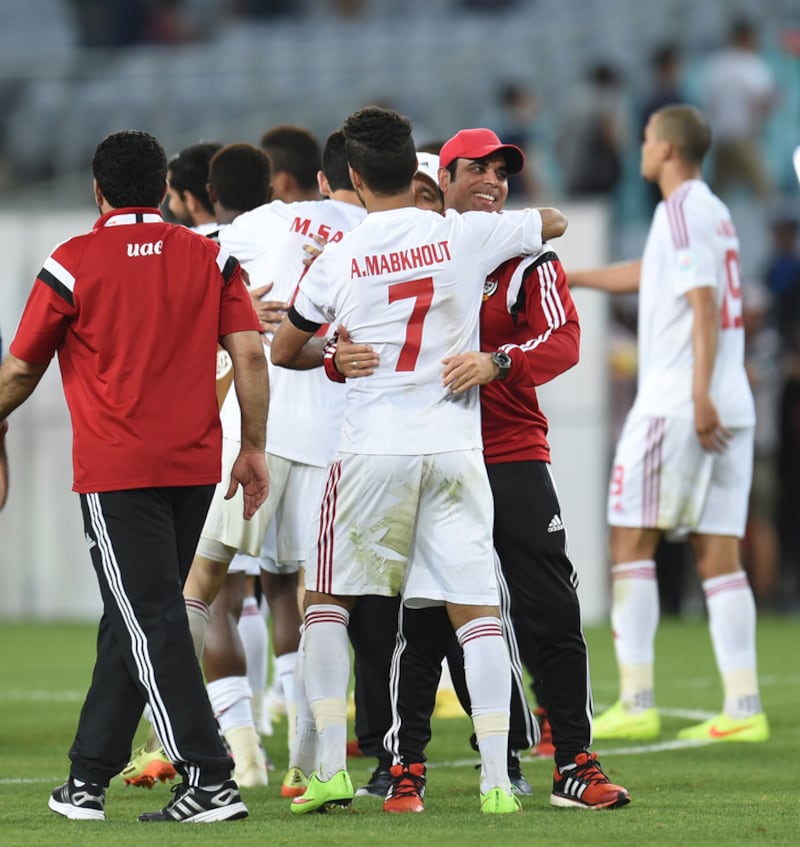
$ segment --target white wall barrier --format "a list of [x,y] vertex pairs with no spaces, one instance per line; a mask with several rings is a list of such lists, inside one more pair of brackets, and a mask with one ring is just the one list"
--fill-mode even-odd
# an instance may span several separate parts
[[[0,619],[95,619],[100,611],[100,600],[84,539],[78,496],[71,491],[71,437],[69,417],[64,403],[57,363],[53,362],[33,396],[11,416],[7,442],[10,466],[10,496],[0,516]],[[581,577],[580,595],[586,624],[605,620],[608,606],[605,503],[608,445],[607,305],[603,295],[579,290],[575,296],[582,322],[581,364],[540,391],[542,405],[550,420],[554,475],[559,491],[572,556]],[[0,253],[3,257],[3,283],[0,287],[0,323],[6,352],[34,278],[52,247],[64,238],[89,229],[96,218],[88,203],[86,209],[64,213],[0,211]],[[606,215],[602,206],[563,207],[571,221],[566,235],[555,245],[567,268],[598,264],[606,260]]]

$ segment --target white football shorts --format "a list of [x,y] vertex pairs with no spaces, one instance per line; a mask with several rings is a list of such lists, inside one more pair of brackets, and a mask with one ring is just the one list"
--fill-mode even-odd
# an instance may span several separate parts
[[305,559],[315,540],[318,523],[319,509],[326,472],[325,468],[295,462],[272,454],[267,454],[270,477],[270,493],[262,509],[266,509],[271,518],[265,533],[260,553],[256,557],[241,553],[237,554],[230,564],[229,572],[243,571],[249,574],[258,574],[260,569],[274,574],[295,573],[305,564]]
[[692,420],[629,414],[618,441],[609,488],[607,519],[611,526],[660,529],[677,538],[690,533],[729,535],[743,538],[747,518],[749,493],[752,479],[754,429],[749,427],[732,430],[732,437],[724,453],[709,453],[702,448],[697,438]]
[[261,551],[264,535],[274,510],[269,507],[273,486],[281,489],[286,482],[281,479],[282,465],[274,469],[267,456],[270,481],[270,496],[248,522],[243,517],[243,497],[241,486],[231,500],[223,499],[229,486],[231,470],[240,450],[240,441],[223,438],[222,449],[222,471],[221,482],[216,486],[197,550],[200,555],[206,555],[206,551],[217,551],[213,557],[216,561],[224,561],[219,556],[224,547],[228,552],[227,563],[231,561],[237,550],[256,557]]
[[328,470],[314,553],[307,558],[306,589],[344,596],[378,595],[391,596],[401,593],[408,606],[440,605],[447,602],[471,605],[498,605],[498,594],[492,541],[493,501],[481,449],[420,456],[339,454]]

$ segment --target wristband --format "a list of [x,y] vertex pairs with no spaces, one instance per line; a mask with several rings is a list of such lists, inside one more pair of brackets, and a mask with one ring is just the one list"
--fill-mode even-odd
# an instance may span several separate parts
[[345,376],[336,368],[335,355],[337,350],[338,332],[328,339],[323,349],[323,365],[326,376],[331,381],[337,383],[344,383],[346,380]]

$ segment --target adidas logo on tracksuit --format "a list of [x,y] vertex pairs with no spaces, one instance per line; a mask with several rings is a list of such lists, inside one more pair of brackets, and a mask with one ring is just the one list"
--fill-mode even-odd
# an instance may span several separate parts
[[564,525],[559,514],[555,514],[551,520],[548,525],[547,532],[549,533],[553,533],[561,531],[564,531]]

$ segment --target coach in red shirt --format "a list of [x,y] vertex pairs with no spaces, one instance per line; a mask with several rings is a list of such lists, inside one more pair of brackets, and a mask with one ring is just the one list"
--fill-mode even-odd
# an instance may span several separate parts
[[50,809],[71,819],[104,819],[105,787],[130,759],[131,745],[145,702],[150,705],[161,742],[184,780],[165,809],[140,816],[142,820],[227,820],[248,815],[235,783],[229,779],[233,764],[220,741],[190,637],[182,591],[215,484],[220,480],[221,436],[215,389],[217,342],[231,354],[242,415],[242,449],[231,474],[229,497],[242,485],[247,519],[267,497],[268,481],[264,457],[268,380],[258,322],[238,264],[212,241],[163,221],[158,210],[166,191],[166,155],[157,140],[143,131],[120,131],[99,143],[93,161],[95,199],[101,216],[91,231],[56,246],[36,278],[8,356],[0,368],[0,423],[31,394],[56,352],[73,427],[74,490],[80,494],[85,534],[105,606],[98,633],[96,664],[72,748],[70,778],[49,798]]

